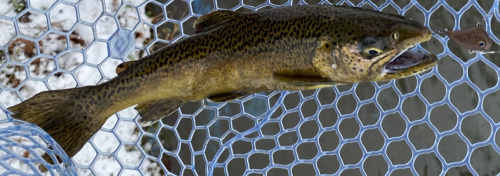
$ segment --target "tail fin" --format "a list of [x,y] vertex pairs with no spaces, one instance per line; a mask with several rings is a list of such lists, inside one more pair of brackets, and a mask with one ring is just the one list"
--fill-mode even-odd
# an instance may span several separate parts
[[[86,96],[90,87],[82,87],[73,89],[57,90],[42,92],[23,102],[7,109],[13,113],[14,118],[32,123],[45,130],[51,137],[55,139],[69,157],[73,157],[100,128],[108,118],[106,117],[100,117],[95,109],[95,102]],[[47,156],[43,157],[50,163]]]

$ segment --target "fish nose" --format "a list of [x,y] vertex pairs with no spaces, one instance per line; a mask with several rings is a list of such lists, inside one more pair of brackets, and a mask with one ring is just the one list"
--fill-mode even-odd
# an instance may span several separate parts
[[415,26],[411,26],[413,27],[406,27],[402,29],[399,30],[400,36],[400,40],[399,38],[398,43],[401,42],[405,43],[405,42],[417,40],[426,41],[431,39],[432,35],[431,30],[425,27]]
[[429,39],[431,38],[432,34],[430,30],[431,29],[429,29],[425,27],[424,27],[419,30],[413,31],[408,31],[408,37],[411,38],[415,38],[420,37],[424,38]]

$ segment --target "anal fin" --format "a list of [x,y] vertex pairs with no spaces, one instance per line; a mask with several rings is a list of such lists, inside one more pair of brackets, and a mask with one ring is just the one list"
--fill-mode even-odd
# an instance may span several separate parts
[[138,112],[141,117],[139,121],[142,127],[143,126],[148,126],[153,124],[159,120],[171,114],[176,111],[179,107],[183,105],[185,101],[178,99],[164,99],[162,100],[155,100],[140,104],[138,104],[135,108]]
[[249,94],[240,91],[236,91],[234,92],[226,93],[214,95],[207,97],[207,100],[211,101],[209,102],[213,102],[217,103],[229,101],[238,99],[243,97]]

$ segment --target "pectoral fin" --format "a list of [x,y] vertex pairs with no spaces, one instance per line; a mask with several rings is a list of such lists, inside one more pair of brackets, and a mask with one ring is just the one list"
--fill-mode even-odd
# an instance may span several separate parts
[[185,101],[178,99],[167,99],[163,100],[156,100],[147,102],[145,103],[139,104],[134,108],[138,111],[141,118],[139,121],[142,127],[143,126],[148,126],[153,124],[159,120],[171,114],[177,110],[180,106],[184,104]]
[[211,101],[209,102],[214,102],[218,103],[223,102],[234,100],[241,98],[249,94],[245,93],[245,92],[236,91],[238,92],[233,92],[221,94],[214,95],[207,97],[207,100]]

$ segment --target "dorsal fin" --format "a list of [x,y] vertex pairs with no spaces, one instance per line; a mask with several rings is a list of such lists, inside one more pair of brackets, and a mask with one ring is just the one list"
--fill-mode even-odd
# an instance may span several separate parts
[[120,64],[116,67],[116,73],[119,74],[124,71],[131,67],[132,67],[138,62],[136,61],[127,61],[129,62],[125,62]]
[[232,20],[237,18],[240,14],[240,13],[232,11],[224,10],[220,10],[198,17],[200,18],[196,19],[193,25],[195,29],[195,33],[205,32],[223,25]]

